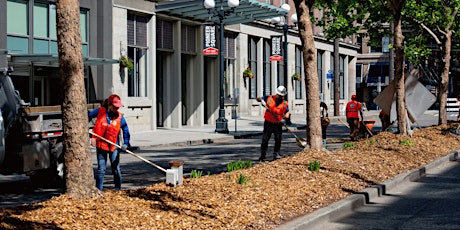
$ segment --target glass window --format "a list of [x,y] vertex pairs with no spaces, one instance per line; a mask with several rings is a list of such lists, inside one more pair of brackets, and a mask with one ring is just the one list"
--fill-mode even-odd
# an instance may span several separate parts
[[11,36],[7,36],[7,48],[11,53],[22,54],[27,54],[28,52],[29,47],[28,42],[28,38]]
[[88,31],[87,24],[88,26],[87,17],[87,11],[81,11],[80,14],[80,31],[83,44],[87,42],[87,29]]
[[270,59],[271,53],[271,41],[266,39],[264,39],[263,50],[264,48],[263,55],[263,82],[263,95],[270,95],[272,91],[271,86],[272,79],[271,68],[271,63]]
[[27,2],[25,1],[8,1],[7,4],[7,33],[9,34],[22,35],[28,35],[27,20],[28,20],[27,7]]
[[34,37],[48,38],[48,9],[46,4],[41,4],[35,3],[33,11],[33,31]]
[[323,63],[323,53],[319,51],[317,51],[317,74],[318,74],[319,90],[321,95],[323,92],[323,77],[324,79],[323,71],[323,67],[322,69]]
[[301,76],[301,80],[293,80],[293,84],[295,92],[295,99],[301,99],[302,97],[302,84],[304,81],[304,74],[302,70],[303,57],[303,53],[300,47],[296,46],[295,51],[295,73],[299,74]]
[[339,76],[340,86],[339,84],[340,99],[344,99],[345,98],[344,94],[345,94],[344,90],[345,86],[344,67],[345,69],[345,58],[344,56],[340,56],[339,59]]
[[254,100],[257,96],[257,80],[258,76],[257,69],[257,41],[255,37],[249,37],[248,58],[249,63],[248,63],[255,77],[251,79],[251,78],[246,80],[249,81],[249,98]]
[[45,54],[49,53],[48,47],[49,49],[49,44],[48,40],[46,40],[34,39],[34,46],[33,44],[34,49],[33,53],[40,53]]
[[147,24],[149,20],[147,17],[133,14],[128,14],[127,19],[128,50],[128,57],[133,60],[134,68],[128,71],[128,96],[133,97],[147,97],[147,49],[148,51],[147,42]]
[[57,39],[56,26],[56,6],[52,4],[49,8],[49,37],[52,39]]

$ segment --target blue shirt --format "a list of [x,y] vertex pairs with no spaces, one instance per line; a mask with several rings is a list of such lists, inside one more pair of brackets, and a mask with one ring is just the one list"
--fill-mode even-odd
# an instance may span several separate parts
[[[122,114],[121,120],[120,127],[123,132],[123,143],[128,146],[132,146],[130,144],[130,135],[128,126],[126,121],[123,115]],[[93,110],[88,112],[88,116],[90,120],[97,117],[99,110],[99,108],[97,108]],[[109,115],[108,109],[106,112],[107,121],[110,123],[111,123],[112,119]],[[119,144],[119,140],[117,140],[117,144]]]

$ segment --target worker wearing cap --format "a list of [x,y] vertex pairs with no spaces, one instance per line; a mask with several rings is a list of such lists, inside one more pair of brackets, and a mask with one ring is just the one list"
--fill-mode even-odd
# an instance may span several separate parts
[[264,114],[264,125],[261,148],[261,155],[259,159],[260,161],[264,161],[266,157],[266,153],[268,149],[268,144],[272,134],[274,134],[275,143],[274,148],[274,154],[273,152],[274,160],[279,159],[283,156],[280,153],[281,142],[282,138],[282,128],[283,124],[281,123],[283,119],[288,119],[290,115],[288,104],[288,102],[284,100],[284,96],[287,94],[285,86],[279,86],[276,90],[276,94],[274,95],[265,96],[256,98],[257,101],[262,103],[266,110]]
[[[126,151],[130,143],[130,135],[127,123],[122,113],[117,110],[123,105],[119,96],[115,94],[111,94],[104,102],[102,106],[91,111],[88,114],[89,119],[97,118],[93,128],[93,132],[98,135],[111,142],[121,146],[121,151]],[[94,136],[91,139],[92,145],[96,147],[96,150],[98,166],[95,177],[96,181],[96,187],[100,190],[104,189],[103,188],[104,177],[106,170],[107,155],[110,158],[112,173],[114,177],[115,190],[120,190],[122,181],[120,166],[120,157],[118,148],[114,145],[110,144],[102,139]],[[123,143],[120,143],[120,132],[123,131]]]
[[355,140],[360,128],[359,115],[361,116],[361,120],[363,120],[362,105],[357,101],[357,97],[356,95],[352,95],[351,97],[351,101],[348,102],[346,106],[346,115],[347,121],[349,125],[350,131],[350,137],[353,142]]

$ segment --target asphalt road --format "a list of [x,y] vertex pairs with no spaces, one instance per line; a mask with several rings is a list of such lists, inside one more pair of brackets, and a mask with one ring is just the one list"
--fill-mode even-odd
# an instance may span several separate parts
[[389,191],[384,195],[372,200],[370,204],[357,208],[352,214],[331,222],[324,223],[314,228],[315,229],[341,230],[356,229],[438,229],[460,229],[460,161],[457,160],[438,167],[427,173],[426,177],[419,178],[419,180],[405,183]]

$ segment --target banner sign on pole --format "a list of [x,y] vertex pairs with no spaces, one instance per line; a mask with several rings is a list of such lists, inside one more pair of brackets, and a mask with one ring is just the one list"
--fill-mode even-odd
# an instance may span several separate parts
[[216,25],[210,24],[205,24],[204,27],[204,44],[203,55],[218,55],[219,51],[217,47],[217,43],[216,34],[217,29]]
[[281,54],[282,36],[271,36],[271,47],[272,53],[271,51],[270,61],[281,61],[283,60],[283,56],[282,58]]

